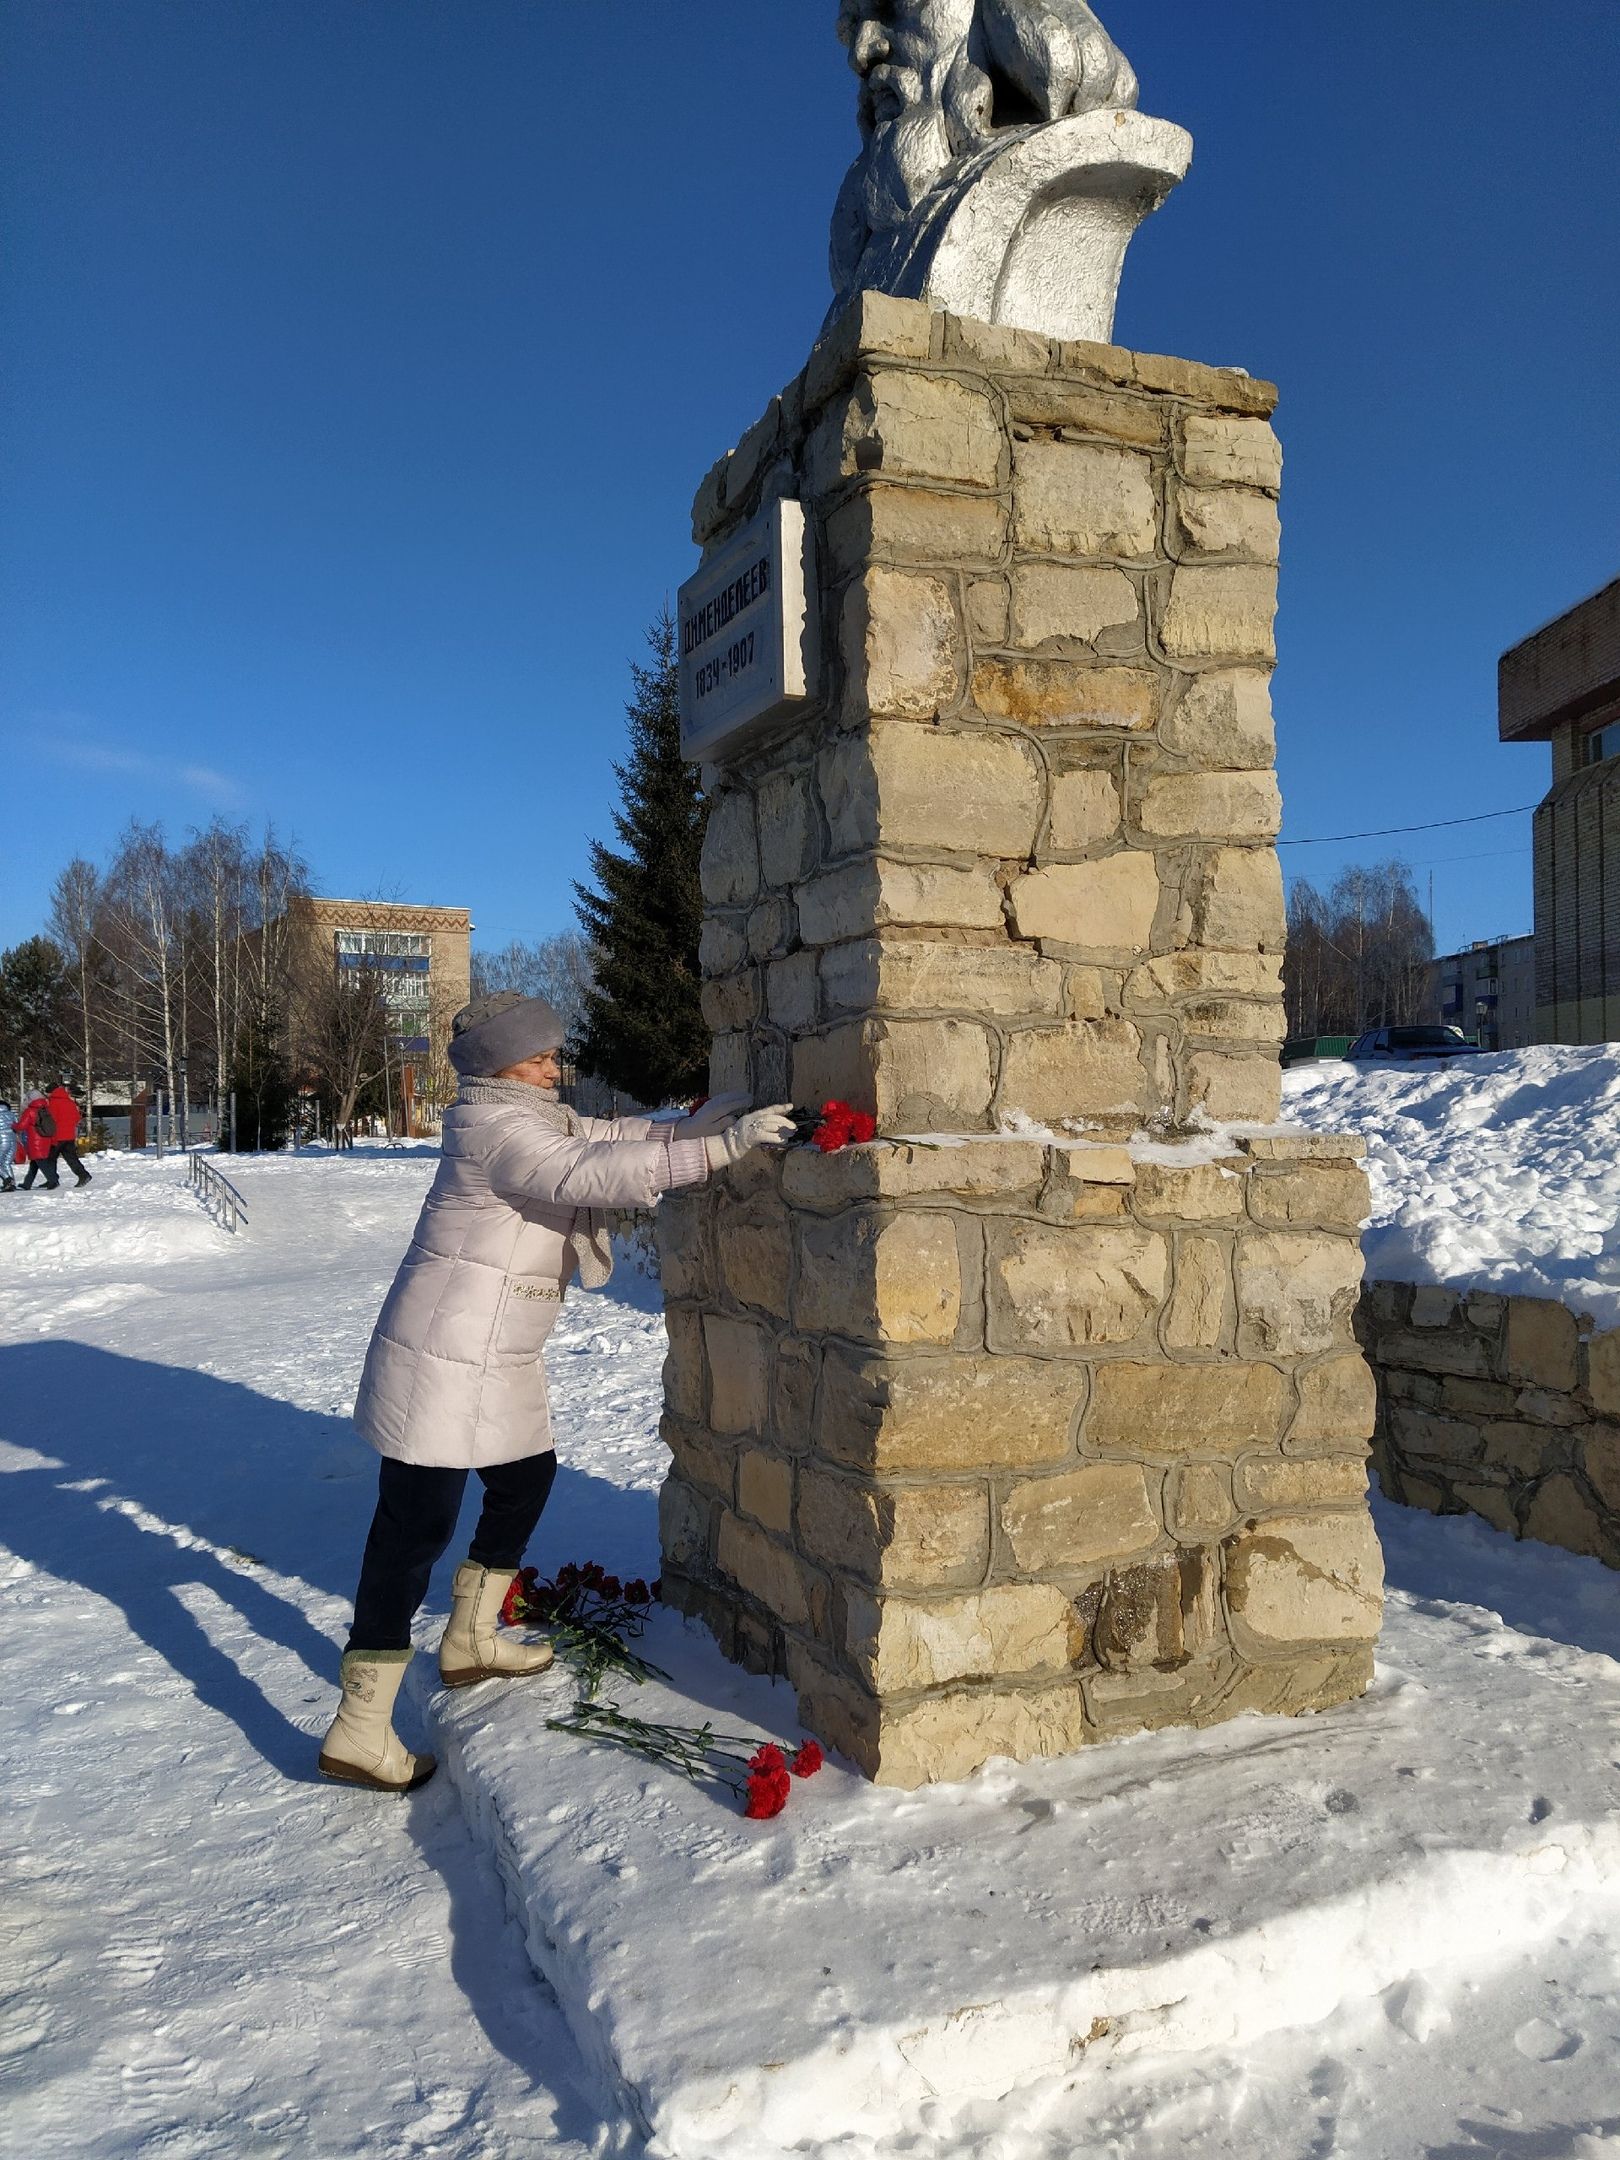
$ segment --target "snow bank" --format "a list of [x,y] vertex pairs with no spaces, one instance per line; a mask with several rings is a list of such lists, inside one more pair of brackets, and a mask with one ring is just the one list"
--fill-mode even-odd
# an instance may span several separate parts
[[[967,1783],[907,1795],[876,1790],[832,1765],[769,1827],[743,1821],[728,1800],[542,1727],[571,1693],[563,1677],[501,1697],[437,1697],[437,1725],[451,1771],[526,1920],[532,1956],[557,1992],[584,2051],[616,2086],[664,2160],[765,2160],[827,2146],[852,2155],[950,2149],[952,2113],[997,2102],[998,2154],[1019,2160],[1027,2097],[1051,2080],[1106,2072],[1126,2058],[1245,2046],[1273,2031],[1309,2025],[1448,1962],[1481,1974],[1620,1916],[1620,1841],[1607,1748],[1571,1756],[1570,1722],[1594,1733],[1620,1724],[1620,1672],[1607,1658],[1518,1636],[1490,1613],[1394,1598],[1376,1689],[1365,1701],[1311,1720],[1241,1719],[1209,1732],[1161,1734],[1045,1765],[994,1765]],[[676,1682],[636,1691],[632,1708],[650,1717],[796,1738],[790,1693],[738,1674],[695,1632],[666,1617],[648,1645]]]
[[1558,1298],[1607,1327],[1620,1324],[1620,1047],[1543,1047],[1464,1060],[1442,1068],[1375,1069],[1339,1061],[1299,1066],[1285,1074],[1284,1116],[1312,1130],[1361,1133],[1366,1140],[1374,1212],[1363,1240],[1369,1275]]

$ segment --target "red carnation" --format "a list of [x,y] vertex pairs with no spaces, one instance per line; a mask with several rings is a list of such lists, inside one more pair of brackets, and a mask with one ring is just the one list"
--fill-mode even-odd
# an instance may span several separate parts
[[525,1585],[521,1576],[514,1576],[503,1601],[500,1617],[504,1624],[510,1626],[517,1625],[523,1616],[525,1604]]
[[785,1770],[755,1772],[748,1777],[744,1812],[747,1818],[757,1820],[770,1819],[781,1813],[787,1802],[791,1787]]
[[851,1120],[851,1137],[856,1144],[870,1143],[876,1137],[876,1120],[871,1114],[863,1112],[855,1112]]
[[621,1593],[621,1584],[618,1577],[611,1575],[604,1575],[601,1579],[598,1586],[602,1597],[609,1599],[617,1599]]
[[779,1747],[771,1743],[764,1743],[749,1760],[747,1766],[750,1772],[768,1775],[782,1771],[785,1767],[785,1756]]
[[626,1602],[639,1605],[645,1605],[651,1601],[651,1594],[647,1584],[642,1578],[635,1578],[625,1585],[624,1594]]
[[824,1756],[820,1746],[812,1739],[804,1742],[796,1753],[791,1766],[794,1775],[801,1778],[811,1777],[823,1766]]

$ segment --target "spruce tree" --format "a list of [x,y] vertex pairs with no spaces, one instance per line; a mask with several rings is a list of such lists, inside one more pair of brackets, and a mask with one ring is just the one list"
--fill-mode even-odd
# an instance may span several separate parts
[[292,1133],[296,1106],[296,1092],[284,1042],[284,1029],[278,1014],[271,1007],[254,1002],[238,1030],[228,1076],[229,1091],[235,1096],[236,1147],[238,1152],[278,1151],[285,1146]]
[[623,852],[592,842],[593,888],[576,884],[578,914],[591,950],[594,977],[572,1053],[579,1068],[647,1106],[691,1097],[706,1089],[709,1034],[700,1009],[699,940],[703,915],[699,868],[706,811],[700,795],[698,770],[680,754],[676,625],[666,607],[647,633],[653,665],[632,665],[635,695],[627,708],[631,752],[616,770],[622,802],[613,819]]

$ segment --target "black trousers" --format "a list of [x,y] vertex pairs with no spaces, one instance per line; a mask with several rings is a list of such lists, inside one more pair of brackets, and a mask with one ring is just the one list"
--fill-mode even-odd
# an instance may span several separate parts
[[58,1180],[54,1155],[39,1159],[30,1159],[22,1184],[22,1189],[26,1190],[32,1188],[37,1174],[41,1177],[46,1189],[57,1190]]
[[58,1164],[65,1164],[80,1184],[90,1182],[90,1174],[84,1167],[74,1140],[65,1140],[53,1144],[49,1167],[53,1182]]
[[[408,1650],[411,1623],[426,1595],[432,1569],[453,1538],[469,1471],[407,1464],[385,1457],[380,1462],[378,1503],[364,1550],[349,1651]],[[485,1567],[516,1571],[548,1499],[556,1473],[556,1453],[550,1451],[478,1471],[485,1497],[468,1557]]]

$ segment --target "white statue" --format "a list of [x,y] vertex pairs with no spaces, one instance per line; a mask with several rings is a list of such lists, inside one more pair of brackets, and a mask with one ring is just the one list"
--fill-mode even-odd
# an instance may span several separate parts
[[840,191],[832,228],[833,313],[858,290],[880,290],[972,317],[1063,337],[1109,340],[1124,253],[1137,227],[1186,174],[1193,147],[1185,130],[1137,113],[1137,77],[1085,0],[840,0],[839,33],[861,82],[859,117],[863,146]]

